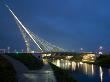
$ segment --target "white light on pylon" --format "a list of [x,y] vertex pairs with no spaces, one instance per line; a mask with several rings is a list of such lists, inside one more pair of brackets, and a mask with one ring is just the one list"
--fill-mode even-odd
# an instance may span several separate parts
[[97,53],[100,54],[104,54],[101,52]]
[[101,46],[98,48],[101,50],[104,48]]

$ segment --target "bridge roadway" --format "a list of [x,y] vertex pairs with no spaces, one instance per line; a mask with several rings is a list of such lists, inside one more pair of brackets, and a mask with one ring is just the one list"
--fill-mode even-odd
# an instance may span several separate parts
[[56,82],[56,79],[55,79],[53,71],[50,66],[47,62],[45,62],[44,67],[40,70],[35,70],[31,71],[26,68],[23,64],[16,60],[9,57],[10,56],[3,55],[4,57],[10,61],[10,64],[11,62],[14,67],[17,74],[17,76],[18,82]]
[[63,55],[68,56],[72,56],[76,53],[74,52],[36,52],[39,54],[45,54],[58,55]]

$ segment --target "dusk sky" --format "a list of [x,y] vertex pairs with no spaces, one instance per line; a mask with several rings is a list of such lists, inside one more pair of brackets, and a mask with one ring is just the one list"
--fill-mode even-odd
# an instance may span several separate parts
[[[110,0],[5,0],[12,10],[23,24],[33,32],[40,37],[46,40],[51,43],[67,50],[72,50],[79,51],[80,48],[84,48],[85,51],[95,51],[97,50],[99,46],[103,46],[104,50],[105,51],[109,51],[110,53]],[[16,23],[13,17],[9,11],[3,4],[4,3],[0,3],[0,48],[6,48],[10,45],[11,49],[16,49],[20,51],[21,49],[25,49],[25,44],[19,29],[16,24]]]

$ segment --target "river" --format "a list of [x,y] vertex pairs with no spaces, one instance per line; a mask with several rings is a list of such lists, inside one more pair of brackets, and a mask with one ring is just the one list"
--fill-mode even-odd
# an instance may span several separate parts
[[98,66],[96,65],[90,64],[79,62],[77,63],[73,61],[63,60],[64,59],[60,60],[53,60],[53,64],[57,65],[58,67],[62,67],[61,68],[70,70],[71,75],[77,80],[80,82],[110,82],[110,69],[101,67],[102,66]]

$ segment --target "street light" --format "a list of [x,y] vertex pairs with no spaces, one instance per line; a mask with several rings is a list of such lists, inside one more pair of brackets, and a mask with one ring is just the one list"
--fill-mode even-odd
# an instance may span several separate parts
[[7,50],[8,53],[10,53],[10,47],[8,47]]

